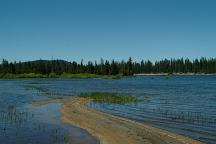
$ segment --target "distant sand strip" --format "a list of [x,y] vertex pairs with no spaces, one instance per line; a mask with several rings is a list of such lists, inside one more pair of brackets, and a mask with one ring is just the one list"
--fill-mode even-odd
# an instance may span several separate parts
[[204,144],[200,142],[186,137],[153,127],[137,122],[109,114],[97,111],[93,109],[86,107],[85,103],[89,100],[85,98],[75,98],[73,99],[54,99],[47,101],[33,103],[34,106],[38,106],[46,104],[55,102],[59,102],[63,103],[61,110],[62,116],[61,118],[62,122],[70,124],[81,128],[86,130],[94,136],[98,138],[102,144]]

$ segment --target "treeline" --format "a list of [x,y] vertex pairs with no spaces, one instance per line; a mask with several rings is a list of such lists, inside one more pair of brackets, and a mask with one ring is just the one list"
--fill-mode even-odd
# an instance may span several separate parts
[[72,73],[70,74],[87,73],[101,75],[115,75],[119,74],[128,75],[144,73],[171,73],[169,74],[176,73],[216,73],[216,58],[212,58],[208,59],[204,58],[192,60],[186,59],[180,58],[182,59],[169,59],[171,60],[166,59],[154,62],[148,60],[146,61],[142,60],[141,62],[135,62],[130,58],[126,61],[116,61],[114,60],[110,61],[101,59],[100,62],[92,62],[90,61],[86,64],[84,64],[82,59],[80,63],[74,62],[76,61],[70,62],[62,60],[41,60],[25,62],[8,62],[7,60],[3,59],[0,65],[0,74],[18,74],[31,73],[47,75],[52,74],[60,75],[63,73]]

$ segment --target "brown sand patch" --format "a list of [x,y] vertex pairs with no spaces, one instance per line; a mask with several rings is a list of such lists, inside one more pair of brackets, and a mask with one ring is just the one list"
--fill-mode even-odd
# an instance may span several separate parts
[[201,142],[176,134],[163,130],[146,125],[142,123],[137,122],[109,114],[97,111],[93,109],[86,107],[85,104],[88,100],[87,98],[75,98],[71,99],[53,99],[48,101],[33,103],[34,106],[38,106],[46,104],[55,102],[59,102],[63,103],[63,104],[60,110],[62,114],[61,120],[65,123],[71,124],[86,130],[94,136],[98,138],[102,144],[202,144]]

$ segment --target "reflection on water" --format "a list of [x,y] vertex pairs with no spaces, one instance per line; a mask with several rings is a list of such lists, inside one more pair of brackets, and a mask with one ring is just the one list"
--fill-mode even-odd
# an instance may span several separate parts
[[[165,78],[160,76],[155,77],[128,77],[114,80],[110,79],[36,79],[14,80],[0,80],[0,95],[1,103],[0,128],[1,133],[8,130],[10,133],[0,136],[0,140],[7,140],[8,135],[21,141],[25,140],[26,133],[31,141],[35,142],[39,138],[49,143],[56,142],[64,143],[64,141],[72,137],[73,140],[77,142],[83,140],[88,142],[97,143],[93,138],[80,129],[60,124],[58,109],[61,104],[53,104],[36,108],[31,107],[27,103],[33,101],[44,100],[48,98],[65,97],[73,97],[82,92],[93,92],[97,91],[102,92],[114,92],[132,94],[142,101],[132,104],[114,104],[89,102],[88,106],[96,109],[142,122],[164,129],[178,133],[211,144],[215,143],[216,139],[216,76],[170,76]],[[21,126],[18,124],[20,120],[28,124]],[[41,135],[41,130],[45,129],[42,127],[47,127],[44,135]],[[22,127],[18,131],[18,136],[15,135],[18,127]],[[37,82],[41,82],[41,84],[34,84],[35,80]],[[12,121],[16,125],[10,124]]]

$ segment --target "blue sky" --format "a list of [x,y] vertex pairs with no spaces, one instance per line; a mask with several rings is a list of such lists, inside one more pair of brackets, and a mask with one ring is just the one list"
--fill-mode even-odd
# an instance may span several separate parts
[[85,60],[98,60],[102,57],[108,59],[114,59],[119,60],[126,59],[130,56],[137,61],[142,59],[159,60],[163,58],[172,58],[187,57],[191,59],[203,57],[216,57],[216,0],[120,0],[18,0],[0,0],[0,57],[13,61],[22,61],[40,59],[51,59],[52,57],[56,59],[74,60],[79,61],[83,58]]

